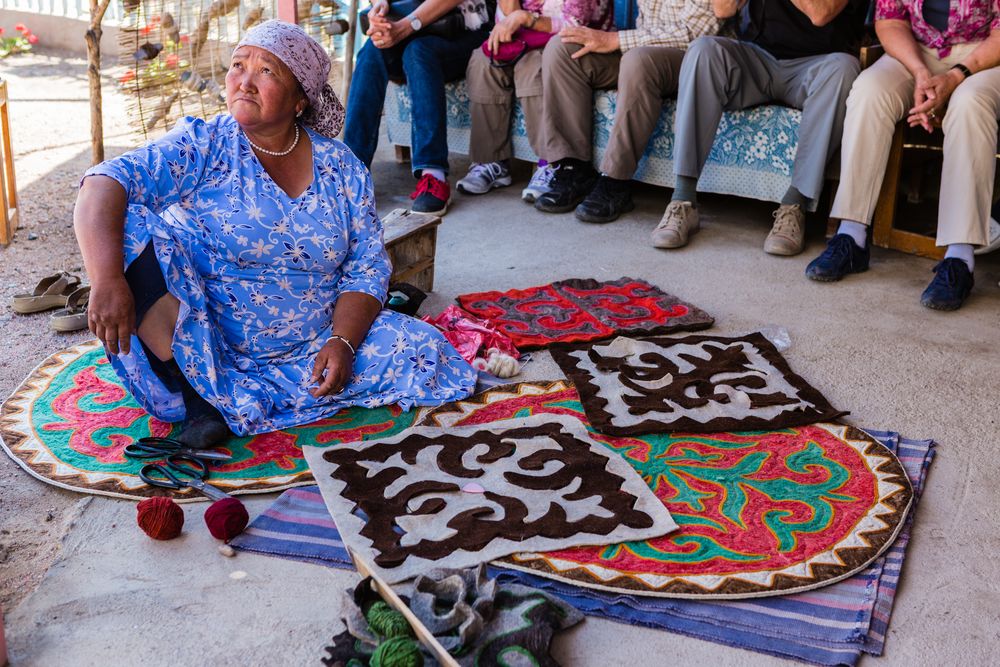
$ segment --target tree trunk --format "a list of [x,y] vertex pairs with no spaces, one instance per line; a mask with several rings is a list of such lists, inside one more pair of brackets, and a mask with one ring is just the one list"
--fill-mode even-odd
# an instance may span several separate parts
[[100,43],[103,31],[101,25],[104,15],[111,1],[105,0],[101,3],[96,0],[90,0],[90,25],[85,35],[88,55],[88,72],[91,106],[91,128],[92,164],[98,164],[104,160],[102,101],[101,80],[101,64]]

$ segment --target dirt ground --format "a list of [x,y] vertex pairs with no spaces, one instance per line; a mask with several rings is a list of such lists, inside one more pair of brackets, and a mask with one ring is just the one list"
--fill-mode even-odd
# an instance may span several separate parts
[[[7,305],[14,294],[31,291],[40,278],[63,270],[83,276],[82,262],[72,228],[72,214],[79,177],[90,165],[89,106],[86,60],[68,53],[41,51],[0,60],[0,76],[8,81],[13,142],[20,203],[20,224],[13,244],[0,252],[0,329],[3,333],[3,348],[0,352],[0,396],[7,397],[33,368],[54,351],[90,338],[89,333],[60,334],[49,330],[48,312],[28,316],[14,314]],[[82,497],[29,478],[9,457],[0,457],[0,607],[9,610],[34,589],[58,553],[61,540],[71,522]],[[135,140],[123,118],[124,100],[106,85],[104,105],[106,148],[108,156],[121,152]]]

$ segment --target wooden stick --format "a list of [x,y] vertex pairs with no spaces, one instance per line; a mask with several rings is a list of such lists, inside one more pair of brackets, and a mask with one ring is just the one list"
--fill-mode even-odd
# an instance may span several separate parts
[[354,53],[358,18],[359,0],[349,0],[348,15],[348,21],[349,27],[345,36],[344,57],[342,75],[343,80],[341,100],[346,107],[350,90],[354,66]]
[[418,640],[430,651],[443,667],[459,667],[459,663],[451,656],[395,592],[390,585],[377,575],[364,559],[352,550],[347,549],[361,577],[371,577],[373,589],[382,597],[385,602],[398,611],[404,616],[414,631]]
[[101,65],[100,43],[103,31],[101,24],[111,0],[90,0],[90,24],[85,36],[88,55],[88,72],[91,106],[91,130],[92,164],[96,165],[104,160],[102,97],[100,73]]

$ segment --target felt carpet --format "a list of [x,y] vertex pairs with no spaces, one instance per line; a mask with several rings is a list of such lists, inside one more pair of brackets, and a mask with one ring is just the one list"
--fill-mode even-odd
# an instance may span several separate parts
[[[680,526],[680,530],[660,538],[596,548],[592,547],[545,552],[524,550],[498,563],[579,585],[620,593],[685,598],[713,597],[718,599],[760,597],[812,589],[835,582],[865,568],[889,546],[903,524],[913,493],[902,466],[890,450],[860,430],[838,424],[817,424],[773,431],[702,434],[679,433],[621,437],[591,434],[634,466]],[[426,413],[423,423],[452,428],[501,424],[506,420],[548,412],[585,418],[576,392],[565,382],[530,389],[498,388],[472,399],[443,406]]]
[[669,333],[676,331],[709,328],[714,322],[713,318],[700,309],[677,298],[644,281],[630,278],[621,278],[613,281],[600,282],[592,279],[571,279],[525,289],[502,292],[494,291],[462,295],[456,299],[463,309],[480,318],[488,319],[513,340],[518,349],[538,349],[557,343],[568,343],[599,340],[623,333],[636,335]]
[[[126,446],[145,436],[169,436],[173,427],[146,414],[121,385],[97,341],[85,343],[54,354],[38,367],[0,408],[0,437],[7,453],[29,473],[46,482],[74,491],[135,499],[167,494],[182,502],[206,499],[192,490],[174,491],[147,486],[138,478],[138,471],[146,461],[127,460],[122,452]],[[229,461],[211,466],[210,483],[231,494],[269,492],[314,482],[301,450],[304,445],[320,446],[397,434],[411,425],[417,419],[417,411],[403,412],[395,406],[375,409],[351,408],[332,418],[301,427],[250,437],[232,439],[219,451],[227,451],[234,457]]]
[[402,581],[433,568],[463,568],[522,550],[545,550],[659,537],[677,528],[665,507],[627,462],[591,438],[580,420],[553,414],[541,414],[489,425],[443,429],[417,426],[402,434],[372,442],[306,449],[306,457],[345,544],[372,563],[372,568],[390,583]]
[[[679,600],[611,593],[583,588],[517,571],[491,568],[491,574],[503,581],[523,582],[555,593],[586,613],[620,622],[671,631],[718,643],[823,665],[853,665],[862,654],[882,655],[895,596],[914,517],[912,510],[901,532],[889,550],[861,572],[829,586],[802,593],[743,601]],[[238,550],[302,560],[340,569],[354,568],[316,486],[288,490],[231,543]],[[913,485],[916,503],[934,455],[933,442],[903,439],[895,432],[867,431],[897,455]]]
[[772,343],[758,332],[740,337],[699,336],[648,338],[619,337],[605,342],[552,349],[553,357],[577,388],[590,423],[602,433],[621,436],[684,430],[702,433],[721,431],[772,430],[836,419],[846,413],[834,409],[819,391],[793,372]]

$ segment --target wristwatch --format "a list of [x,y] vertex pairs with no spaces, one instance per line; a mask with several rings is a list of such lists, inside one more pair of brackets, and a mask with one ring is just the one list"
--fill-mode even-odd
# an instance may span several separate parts
[[414,32],[419,32],[423,25],[421,20],[416,15],[411,14],[407,18]]

